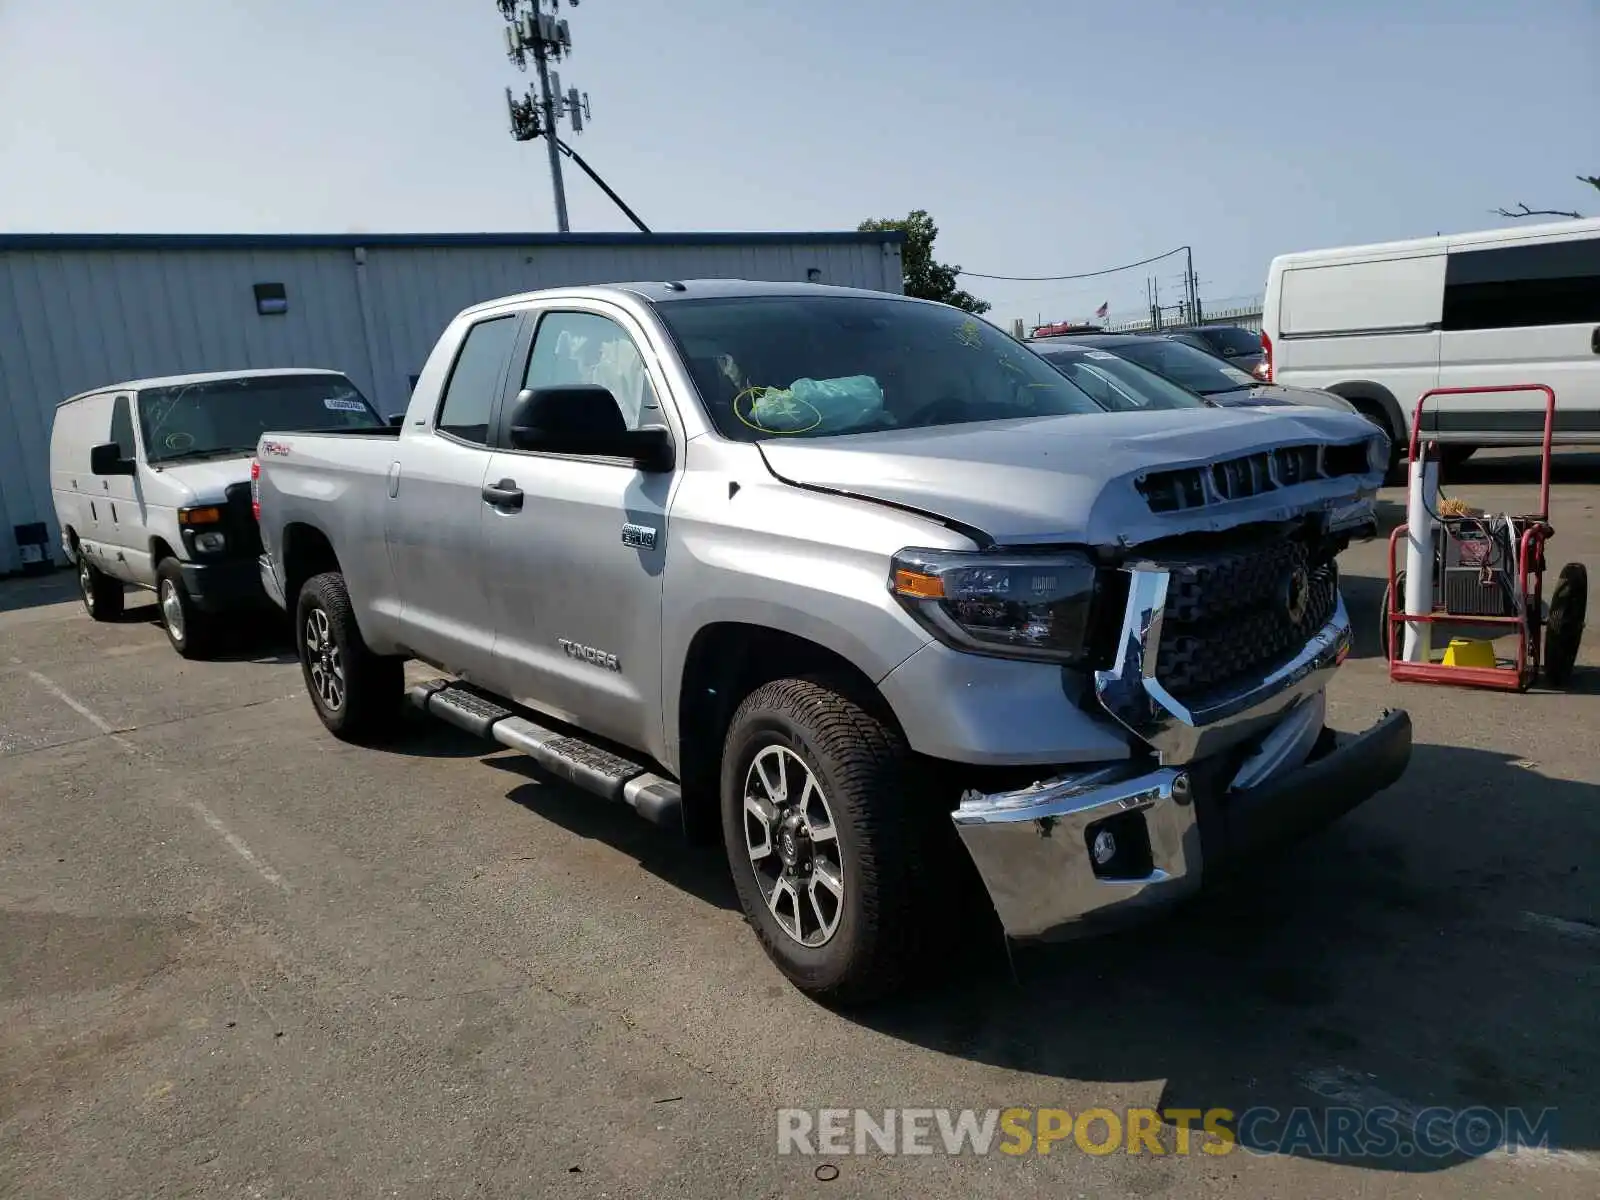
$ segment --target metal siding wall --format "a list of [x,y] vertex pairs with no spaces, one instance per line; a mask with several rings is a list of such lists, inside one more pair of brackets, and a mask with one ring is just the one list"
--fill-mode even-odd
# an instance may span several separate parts
[[[410,400],[409,376],[419,372],[441,329],[461,309],[490,298],[554,286],[653,279],[734,277],[801,282],[813,266],[824,283],[901,292],[899,247],[871,243],[674,245],[665,234],[661,245],[371,247],[359,269],[349,247],[29,250],[0,251],[0,575],[20,567],[11,526],[44,520],[58,539],[48,475],[48,444],[55,405],[69,395],[126,379],[192,372],[278,366],[327,367],[344,371],[386,412],[402,409]],[[259,282],[283,282],[290,305],[284,316],[258,315],[251,286]],[[372,322],[372,345],[368,346],[357,285],[362,270]]]

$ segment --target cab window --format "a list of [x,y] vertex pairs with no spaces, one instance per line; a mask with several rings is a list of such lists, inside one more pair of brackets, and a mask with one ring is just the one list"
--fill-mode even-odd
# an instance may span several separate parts
[[524,374],[522,388],[529,389],[575,384],[592,384],[607,387],[616,400],[629,429],[664,423],[657,398],[642,357],[629,333],[610,318],[598,314],[579,312],[550,312],[541,318]]

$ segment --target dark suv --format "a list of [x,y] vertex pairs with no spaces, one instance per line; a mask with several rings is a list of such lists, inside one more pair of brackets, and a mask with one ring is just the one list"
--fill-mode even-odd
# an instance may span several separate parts
[[1241,326],[1202,326],[1168,333],[1163,335],[1221,358],[1242,370],[1253,373],[1263,360],[1263,353],[1259,334]]

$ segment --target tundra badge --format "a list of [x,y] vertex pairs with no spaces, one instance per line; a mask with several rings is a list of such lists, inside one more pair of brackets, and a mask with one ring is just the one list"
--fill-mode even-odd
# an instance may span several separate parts
[[588,646],[576,643],[568,639],[562,638],[557,641],[568,657],[587,662],[603,669],[616,672],[621,670],[617,655]]
[[656,544],[657,530],[653,527],[649,527],[630,523],[622,525],[621,540],[624,545],[642,549],[654,549]]

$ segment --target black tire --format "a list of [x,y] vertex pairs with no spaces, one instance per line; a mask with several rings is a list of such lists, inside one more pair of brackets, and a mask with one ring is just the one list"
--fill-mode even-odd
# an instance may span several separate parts
[[194,603],[185,585],[179,560],[167,557],[159,563],[156,571],[158,608],[163,629],[175,651],[185,659],[198,660],[207,658],[216,643],[217,623],[214,617],[199,610]]
[[[1387,584],[1382,597],[1382,605],[1379,618],[1379,647],[1385,659],[1392,662],[1395,656],[1390,649],[1393,636],[1393,628],[1388,619],[1392,598],[1391,588]],[[1403,601],[1406,575],[1405,571],[1397,571],[1396,582]]]
[[77,552],[77,567],[80,595],[87,613],[94,620],[100,622],[114,622],[122,617],[125,606],[125,595],[122,583],[106,575],[95,567],[80,548]]
[[[934,834],[937,805],[930,805],[930,791],[914,786],[910,752],[899,732],[836,680],[787,678],[767,683],[746,698],[734,713],[723,747],[721,790],[725,847],[743,912],[769,957],[792,983],[810,996],[836,1005],[859,1004],[882,998],[904,983],[917,963],[921,936],[940,925],[929,903],[932,881],[949,877],[939,863],[944,849]],[[747,785],[756,790],[756,759],[776,747],[798,759],[821,787],[844,888],[832,933],[819,945],[805,945],[780,922],[767,900],[767,883],[753,857],[747,835],[763,823],[745,810]],[[775,868],[783,842],[779,835],[768,840],[774,851],[761,862]],[[823,862],[826,842],[818,840],[816,862]],[[802,902],[794,892],[795,911]]]
[[1553,687],[1564,687],[1570,680],[1575,664],[1586,618],[1587,598],[1587,573],[1584,564],[1573,562],[1563,567],[1551,596],[1544,635],[1543,670],[1546,683]]
[[1359,400],[1352,400],[1360,415],[1390,438],[1390,459],[1383,482],[1385,486],[1404,485],[1407,481],[1407,468],[1408,446],[1403,432],[1398,433],[1391,427],[1387,416],[1381,407],[1374,402]]
[[392,735],[398,723],[404,694],[404,658],[377,655],[366,645],[355,619],[345,582],[339,572],[327,572],[310,578],[301,589],[295,607],[295,640],[304,681],[320,720],[338,739],[365,744]]

